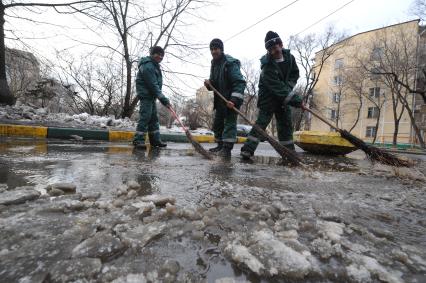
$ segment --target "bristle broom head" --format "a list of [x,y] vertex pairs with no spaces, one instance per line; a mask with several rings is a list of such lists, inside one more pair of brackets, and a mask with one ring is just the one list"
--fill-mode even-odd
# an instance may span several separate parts
[[188,130],[185,132],[187,137],[190,141],[195,150],[199,153],[204,157],[212,161],[213,157],[210,152],[209,152],[202,147],[197,141],[195,141],[193,137]]
[[367,144],[363,141],[345,130],[340,131],[341,136],[350,142],[356,147],[364,151],[369,159],[374,162],[375,161],[388,165],[392,166],[401,167],[410,167],[411,165],[408,160],[404,160],[390,153],[376,147]]

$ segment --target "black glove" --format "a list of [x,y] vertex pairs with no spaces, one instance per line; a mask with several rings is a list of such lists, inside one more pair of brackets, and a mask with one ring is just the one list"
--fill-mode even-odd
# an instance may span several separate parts
[[289,101],[286,101],[286,99],[283,99],[282,102],[282,108],[286,108],[287,106],[288,105],[293,107],[300,108],[302,107],[303,101],[302,97],[298,95],[293,95]]
[[238,110],[240,108],[243,103],[243,100],[239,98],[235,97],[231,97],[230,100],[235,106]]
[[164,96],[159,97],[159,99],[160,103],[166,107],[170,106],[170,101],[167,97],[163,95]]

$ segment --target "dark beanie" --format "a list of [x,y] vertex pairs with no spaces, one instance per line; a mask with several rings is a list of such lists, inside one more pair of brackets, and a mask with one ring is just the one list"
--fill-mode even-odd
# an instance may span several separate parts
[[158,54],[162,56],[164,56],[164,49],[162,47],[158,46],[155,46],[151,47],[150,51],[150,55]]
[[268,49],[275,45],[276,44],[282,44],[282,40],[281,39],[277,33],[272,31],[268,31],[265,38],[265,48]]
[[224,49],[224,45],[222,41],[220,39],[216,38],[214,39],[210,42],[209,48],[210,46],[210,49],[217,48],[221,49],[223,53]]

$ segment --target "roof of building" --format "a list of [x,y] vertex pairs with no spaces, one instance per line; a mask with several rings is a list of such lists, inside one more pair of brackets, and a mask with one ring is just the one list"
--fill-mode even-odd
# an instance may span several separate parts
[[[405,24],[412,22],[420,22],[420,19],[414,19],[416,20],[412,20],[404,22],[391,25],[379,28],[377,28],[361,32],[355,34],[341,40],[325,48],[320,50],[315,53],[316,54],[322,51],[340,43],[355,37],[359,35],[371,32],[377,31],[383,29],[392,27]],[[422,28],[425,29],[426,27],[426,26],[419,26],[419,32],[422,32]]]

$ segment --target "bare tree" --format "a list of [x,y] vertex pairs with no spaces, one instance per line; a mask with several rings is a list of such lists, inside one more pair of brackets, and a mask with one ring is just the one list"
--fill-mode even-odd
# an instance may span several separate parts
[[[184,40],[183,31],[187,24],[184,20],[193,17],[198,17],[197,10],[209,4],[209,1],[193,0],[163,0],[156,4],[151,6],[151,10],[140,2],[127,0],[118,1],[114,0],[105,0],[98,5],[98,9],[94,11],[89,16],[101,23],[106,32],[114,34],[119,40],[103,44],[87,43],[97,48],[105,48],[110,50],[120,57],[124,66],[124,81],[123,85],[125,89],[123,96],[123,108],[121,114],[122,118],[131,116],[139,100],[134,93],[132,86],[133,79],[137,69],[135,65],[142,54],[149,54],[149,47],[156,45],[162,45],[168,55],[183,60],[192,52],[197,49],[192,45]],[[99,31],[92,29],[95,34],[99,34]]]
[[[303,75],[302,87],[303,85],[303,102],[308,105],[311,104],[314,93],[313,91],[323,70],[324,65],[328,62],[329,58],[345,45],[344,39],[346,35],[343,33],[336,31],[334,26],[328,26],[324,33],[319,35],[313,34],[309,34],[303,37],[291,37],[289,47],[296,51],[296,60],[301,69]],[[304,115],[302,111],[295,123],[295,127],[298,131],[303,127]]]
[[[73,1],[64,3],[43,3],[23,1],[5,0],[0,0],[0,103],[5,103],[11,105],[14,103],[14,98],[10,90],[7,80],[5,63],[5,38],[6,38],[4,25],[8,16],[11,17],[6,12],[10,10],[20,10],[33,11],[30,9],[44,7],[55,9],[59,13],[80,13],[85,12],[92,8],[94,3],[100,2],[100,0]],[[14,16],[19,19],[19,16]],[[14,13],[18,15],[20,13]]]
[[414,0],[411,5],[410,10],[411,13],[416,16],[423,20],[425,20],[426,18],[426,0]]
[[58,75],[63,84],[75,86],[76,92],[71,96],[75,112],[86,112],[92,115],[108,115],[113,114],[116,118],[121,110],[121,103],[119,99],[120,85],[120,71],[116,65],[112,62],[111,58],[95,58],[95,56],[85,56],[83,59],[77,60],[71,55],[63,53],[57,53],[57,60],[58,64],[57,69],[59,70]]
[[[421,147],[425,149],[425,143],[420,129],[417,124],[409,100],[413,98],[413,93],[420,93],[414,90],[411,86],[415,85],[417,78],[416,69],[417,71],[417,29],[415,34],[401,27],[391,32],[384,29],[375,40],[376,43],[372,45],[373,57],[365,67],[371,72],[372,76],[380,77],[387,85],[391,91],[394,116],[394,121],[395,129],[394,133],[393,144],[396,146],[399,123],[404,110],[406,110],[415,134]],[[402,105],[402,110],[397,114],[399,105]]]
[[364,69],[359,67],[352,66],[345,69],[342,74],[345,83],[349,92],[351,92],[351,97],[356,98],[357,102],[356,107],[356,116],[354,121],[352,125],[349,130],[350,133],[355,128],[358,123],[360,119],[362,106],[363,106],[363,98],[366,94],[365,91],[365,87],[367,79],[367,75]]
[[[259,80],[260,76],[260,68],[253,67],[253,62],[247,60],[242,62],[241,69],[243,75],[246,81],[245,97],[242,107],[241,105],[241,110],[249,119],[253,121],[256,119],[257,113],[258,89]],[[241,117],[238,118],[241,119]]]
[[[201,112],[198,108],[199,106],[195,99],[190,99],[185,102],[184,107],[182,113],[182,115],[186,117],[186,123],[191,130],[194,130],[201,126],[205,126],[199,123],[202,121],[200,120],[200,116]],[[212,115],[209,116],[212,117]]]

